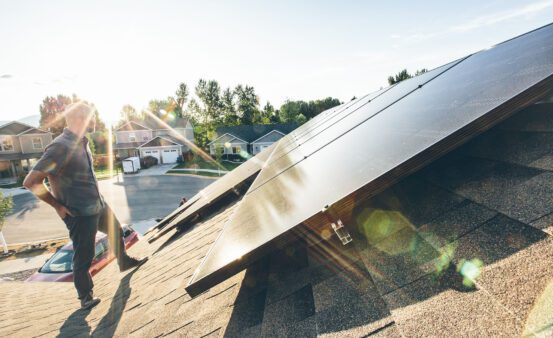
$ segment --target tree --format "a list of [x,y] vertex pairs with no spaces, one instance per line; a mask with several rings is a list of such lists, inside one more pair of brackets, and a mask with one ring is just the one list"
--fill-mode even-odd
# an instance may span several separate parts
[[162,109],[164,112],[169,103],[167,100],[163,100],[153,99],[149,101],[148,106],[148,111],[158,118],[162,118]]
[[89,147],[92,154],[93,155],[95,155],[96,151],[95,143],[93,138],[91,134],[92,133],[87,133],[86,136],[88,140]]
[[300,113],[301,107],[301,103],[304,101],[292,101],[288,100],[283,104],[282,104],[279,110],[279,116],[280,122],[285,123],[290,123],[295,122],[297,118]]
[[187,100],[188,100],[189,92],[187,85],[183,82],[181,82],[178,87],[178,88],[175,93],[176,97],[176,101],[177,105],[176,104],[175,112],[177,117],[183,117],[183,114]]
[[408,73],[407,69],[404,69],[398,73],[394,76],[390,76],[388,77],[388,81],[389,85],[392,85],[400,82],[404,80],[408,79],[412,77],[412,75]]
[[203,79],[200,79],[195,89],[196,96],[198,97],[203,105],[201,112],[204,116],[203,117],[204,123],[220,121],[222,119],[221,112],[222,105],[221,104],[221,90],[219,85],[217,81],[213,80],[207,81]]
[[60,134],[66,125],[63,114],[67,106],[73,103],[81,101],[90,106],[95,112],[94,121],[91,121],[90,128],[96,131],[102,131],[106,129],[105,123],[100,119],[99,114],[94,104],[79,98],[76,94],[72,94],[71,98],[64,95],[57,95],[57,97],[53,97],[47,96],[43,101],[39,108],[41,116],[40,121],[40,128],[51,130],[50,131],[55,134]]
[[3,248],[4,253],[7,254],[8,252],[7,245],[5,241],[4,237],[2,233],[2,229],[5,223],[5,219],[7,215],[11,212],[13,205],[13,201],[12,196],[3,197],[5,196],[2,194],[4,193],[0,192],[0,242],[2,242]]
[[139,115],[136,110],[132,105],[127,104],[123,106],[120,113],[122,122],[123,121],[128,121],[139,117]]
[[[407,70],[408,69],[404,69],[398,73],[394,76],[390,76],[388,77],[388,81],[389,85],[392,85],[413,77]],[[428,71],[425,67],[421,69],[416,71],[414,76],[417,76],[422,74]]]
[[415,76],[416,76],[426,73],[428,70],[425,68],[421,68],[423,69],[418,70],[415,72]]
[[301,107],[300,113],[304,115],[307,119],[311,119],[319,114],[324,111],[332,108],[341,104],[340,100],[335,98],[329,97],[322,100],[309,101],[306,107]]
[[277,113],[275,110],[273,105],[268,101],[265,105],[262,111],[262,120],[264,124],[277,123],[279,122],[279,118]]
[[189,101],[187,108],[187,113],[195,124],[200,124],[203,118],[203,113],[200,111],[202,110],[197,101],[194,98]]
[[40,119],[40,127],[44,129],[50,130],[53,134],[61,134],[65,125],[65,120],[63,116],[66,106],[72,103],[72,99],[66,96],[62,95],[57,95],[56,97],[52,97],[48,96],[44,98],[42,103],[39,108],[41,116]]
[[236,112],[235,97],[234,91],[227,87],[223,92],[221,100],[223,116],[223,124],[228,126],[233,125],[238,125],[240,122]]
[[240,119],[240,124],[251,125],[257,123],[261,123],[261,118],[258,106],[259,106],[259,98],[255,93],[255,89],[251,86],[237,85],[234,91],[237,99],[237,112]]

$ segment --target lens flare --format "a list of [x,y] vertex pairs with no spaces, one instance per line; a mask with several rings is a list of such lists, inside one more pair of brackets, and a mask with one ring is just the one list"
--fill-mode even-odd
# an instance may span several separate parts
[[480,276],[482,267],[483,267],[484,263],[479,259],[476,258],[471,260],[461,260],[457,266],[457,271],[462,275],[463,279],[463,285],[467,287],[472,287],[475,283],[476,279]]

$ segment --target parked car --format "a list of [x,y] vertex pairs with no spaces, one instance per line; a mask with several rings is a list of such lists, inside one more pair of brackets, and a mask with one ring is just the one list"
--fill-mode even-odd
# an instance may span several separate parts
[[[29,277],[26,281],[31,282],[73,282],[72,261],[74,253],[72,242],[70,242],[61,248],[50,258],[46,262],[38,271]],[[98,232],[96,236],[96,241],[95,256],[89,271],[93,276],[102,269],[116,257],[108,251],[108,238],[106,234]],[[125,246],[127,249],[139,241],[139,234],[129,225],[123,225],[123,233]]]

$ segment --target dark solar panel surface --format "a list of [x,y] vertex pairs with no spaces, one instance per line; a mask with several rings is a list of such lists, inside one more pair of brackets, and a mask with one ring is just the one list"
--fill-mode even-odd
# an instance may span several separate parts
[[259,172],[271,155],[278,142],[277,142],[239,166],[229,173],[225,175],[199,192],[186,203],[168,216],[151,230],[164,228],[149,240],[151,242],[155,240],[192,216],[211,204],[211,203],[230,191],[247,179]]
[[458,60],[425,73],[418,77],[406,80],[388,89],[384,89],[367,96],[351,105],[332,118],[328,119],[311,133],[298,138],[297,142],[286,145],[280,142],[267,164],[267,168],[259,174],[248,193],[252,192],[271,179],[328,144],[348,131],[378,114],[389,106],[423,86],[429,81],[456,65],[461,60]]
[[[228,222],[188,285],[187,290],[190,294],[197,294],[244,268],[280,238],[300,224],[319,213],[327,205],[338,208],[341,202],[354,193],[359,196],[369,196],[382,189],[507,117],[517,110],[537,100],[553,88],[553,26],[550,25],[475,54],[461,61],[410,93],[408,89],[400,93],[395,87],[385,94],[396,92],[397,101],[387,100],[392,105],[382,104],[381,111],[353,128],[328,129],[329,135],[302,153],[293,151],[285,155],[276,170],[270,167],[277,165],[276,160],[262,171],[270,170],[269,179],[250,190]],[[421,82],[420,77],[410,82],[414,85]],[[267,176],[262,172],[255,181]],[[275,158],[278,147],[270,158]],[[355,126],[351,121],[348,126]]]

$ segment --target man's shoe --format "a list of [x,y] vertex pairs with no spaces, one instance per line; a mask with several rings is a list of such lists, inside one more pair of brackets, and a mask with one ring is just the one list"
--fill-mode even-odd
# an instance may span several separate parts
[[120,272],[123,272],[128,270],[134,268],[138,267],[142,265],[146,262],[148,261],[148,257],[146,257],[139,259],[131,257],[127,257],[121,265],[119,266]]
[[87,310],[91,309],[100,303],[102,301],[98,298],[88,298],[88,297],[82,300],[81,301],[81,309],[83,310]]

